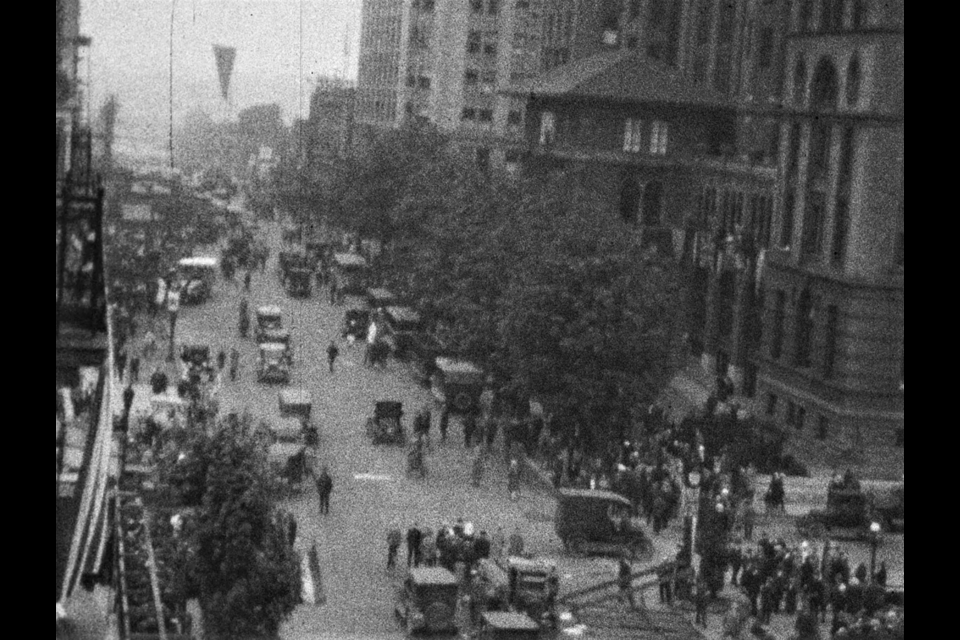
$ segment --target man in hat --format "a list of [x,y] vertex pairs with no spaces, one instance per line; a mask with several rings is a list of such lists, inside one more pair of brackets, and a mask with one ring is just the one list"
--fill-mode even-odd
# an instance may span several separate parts
[[330,509],[330,499],[334,484],[332,478],[329,474],[327,467],[323,467],[322,471],[316,482],[319,500],[320,513],[323,515],[329,515]]
[[396,560],[403,536],[399,527],[395,523],[388,533],[387,539],[388,543],[388,559],[387,568],[391,569],[396,567]]
[[406,536],[408,553],[407,559],[408,563],[408,567],[418,567],[421,563],[420,550],[423,539],[423,532],[419,529],[417,524],[414,524],[408,531]]

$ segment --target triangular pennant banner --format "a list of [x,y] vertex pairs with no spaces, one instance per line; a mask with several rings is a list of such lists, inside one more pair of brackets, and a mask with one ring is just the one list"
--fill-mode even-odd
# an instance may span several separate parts
[[214,45],[214,50],[221,91],[224,100],[228,100],[230,81],[236,53],[236,49],[232,47],[227,47]]

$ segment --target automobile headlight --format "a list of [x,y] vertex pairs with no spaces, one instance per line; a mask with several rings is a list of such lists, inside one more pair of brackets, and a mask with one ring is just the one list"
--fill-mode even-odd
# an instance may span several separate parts
[[411,615],[411,620],[413,624],[419,626],[424,624],[426,619],[423,613],[419,611],[414,611]]

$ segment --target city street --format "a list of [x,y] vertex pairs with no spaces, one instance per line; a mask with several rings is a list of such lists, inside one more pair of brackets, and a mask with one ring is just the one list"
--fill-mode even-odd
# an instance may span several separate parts
[[[472,454],[464,450],[462,432],[454,419],[449,441],[439,445],[437,429],[433,428],[434,450],[428,460],[429,476],[424,482],[407,478],[405,452],[400,447],[371,445],[363,429],[377,399],[403,400],[407,427],[418,407],[433,400],[429,392],[415,382],[411,368],[393,359],[384,370],[363,365],[363,344],[351,346],[339,336],[345,305],[331,306],[326,292],[315,289],[310,299],[293,299],[283,291],[276,274],[276,257],[281,247],[279,224],[261,223],[261,231],[271,248],[271,259],[264,273],[254,273],[250,294],[243,292],[241,275],[235,283],[219,280],[212,300],[200,306],[183,307],[178,317],[177,344],[209,344],[212,353],[237,347],[241,355],[240,381],[224,383],[220,396],[222,414],[245,411],[268,421],[278,417],[278,393],[282,386],[256,383],[257,347],[253,338],[239,339],[237,326],[239,300],[246,294],[252,314],[261,305],[279,305],[284,312],[284,326],[292,332],[295,357],[291,387],[307,389],[314,398],[314,416],[321,428],[320,466],[328,466],[335,483],[330,516],[319,515],[317,494],[309,482],[303,494],[282,504],[299,520],[297,547],[304,555],[315,542],[319,552],[321,575],[316,577],[320,604],[300,606],[282,631],[285,640],[316,638],[404,638],[393,612],[395,587],[404,572],[386,570],[386,533],[395,523],[405,532],[413,524],[434,530],[461,517],[492,534],[499,525],[508,537],[518,526],[530,551],[558,562],[562,577],[562,593],[615,578],[616,563],[610,558],[581,559],[564,556],[551,522],[556,503],[548,494],[527,488],[517,503],[509,501],[502,457],[488,471],[481,489],[472,488],[470,477]],[[821,507],[825,488],[819,480],[789,479],[788,512],[794,516]],[[889,562],[891,584],[903,585],[903,536],[890,536],[880,553]],[[798,538],[792,518],[760,518],[756,531],[792,542]],[[655,563],[669,558],[679,542],[678,522],[655,540]],[[868,562],[869,550],[865,544],[844,544],[853,564]],[[327,369],[326,347],[334,339],[342,352],[332,375]],[[720,637],[720,617],[715,615],[706,636]],[[147,401],[146,386],[139,386],[138,406]],[[657,594],[649,593],[646,601],[654,606]]]

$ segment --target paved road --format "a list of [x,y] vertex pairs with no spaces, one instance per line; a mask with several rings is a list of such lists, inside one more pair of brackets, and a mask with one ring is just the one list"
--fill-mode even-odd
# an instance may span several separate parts
[[[239,299],[247,294],[252,309],[264,304],[277,304],[283,309],[285,326],[291,330],[296,355],[292,386],[309,390],[314,398],[314,411],[321,424],[321,464],[328,466],[335,481],[331,516],[320,516],[316,495],[311,491],[283,506],[295,514],[299,523],[298,547],[304,552],[315,542],[319,548],[324,605],[299,607],[283,631],[284,640],[360,638],[367,640],[404,637],[392,614],[394,586],[401,575],[386,572],[386,531],[396,522],[404,530],[415,523],[434,529],[461,516],[491,533],[500,525],[508,535],[518,526],[532,551],[559,561],[564,591],[615,577],[615,564],[609,560],[564,558],[550,518],[556,505],[548,496],[528,492],[516,503],[508,500],[504,468],[489,471],[481,490],[472,488],[469,477],[471,457],[463,450],[461,430],[454,423],[450,442],[439,446],[429,460],[430,476],[423,482],[405,478],[405,457],[401,448],[372,446],[364,436],[364,424],[376,399],[402,399],[409,415],[430,399],[429,393],[414,383],[411,371],[402,363],[391,361],[385,371],[364,367],[362,346],[352,348],[338,338],[344,308],[330,306],[324,290],[303,301],[290,298],[282,291],[275,274],[275,259],[280,246],[279,226],[262,226],[272,249],[272,259],[264,274],[254,274],[252,293],[244,294],[241,287],[224,281],[217,284],[214,299],[201,306],[181,309],[177,341],[209,343],[214,353],[237,345],[241,353],[241,381],[225,384],[220,398],[223,412],[247,410],[268,420],[278,415],[277,387],[258,384],[255,380],[257,349],[253,339],[240,340],[236,332]],[[656,561],[675,551],[678,531],[672,530],[656,541]],[[889,547],[892,573],[902,578],[903,537]],[[341,356],[334,375],[327,371],[326,346],[334,338],[340,346]],[[792,524],[775,520],[757,528],[792,538]],[[859,560],[867,551],[854,547],[851,554]]]

